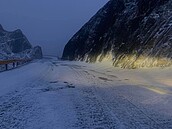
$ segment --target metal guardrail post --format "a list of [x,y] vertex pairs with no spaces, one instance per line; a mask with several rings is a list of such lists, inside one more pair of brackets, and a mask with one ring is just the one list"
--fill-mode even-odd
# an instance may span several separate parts
[[9,70],[7,69],[11,69],[11,68],[9,68],[9,64],[10,64],[10,67],[11,65],[13,70],[13,68],[20,66],[19,65],[25,64],[33,60],[31,59],[14,59],[12,60],[0,60],[0,65],[6,66],[5,67],[5,71]]
[[15,68],[15,62],[13,62],[13,68]]
[[7,72],[8,68],[8,64],[5,64],[5,69]]

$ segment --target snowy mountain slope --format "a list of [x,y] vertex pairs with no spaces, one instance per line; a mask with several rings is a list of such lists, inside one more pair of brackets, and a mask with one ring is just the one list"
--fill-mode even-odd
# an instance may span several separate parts
[[172,0],[110,0],[103,8],[99,10],[97,14],[90,19],[70,40],[65,47],[63,54],[63,59],[76,60],[82,60],[88,62],[96,62],[109,61],[115,66],[126,68],[131,68],[162,66],[160,67],[169,66],[172,64],[171,58],[172,60]]
[[162,69],[157,68],[153,69],[130,70],[126,69],[115,68],[109,65],[103,63],[89,64],[83,62],[61,61],[51,58],[47,59],[43,59],[33,62],[18,69],[5,72],[0,74],[0,129],[21,129],[19,128],[27,129],[151,129],[170,129],[172,126],[172,79],[171,67]]
[[4,59],[17,58],[42,58],[42,51],[40,47],[38,46],[33,48],[31,44],[29,42],[25,36],[22,32],[21,30],[17,30],[12,32],[9,32],[3,29],[2,25],[0,25],[0,59]]

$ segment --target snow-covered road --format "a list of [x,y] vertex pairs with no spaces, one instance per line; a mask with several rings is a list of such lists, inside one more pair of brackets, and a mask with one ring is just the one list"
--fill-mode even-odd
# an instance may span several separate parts
[[59,61],[54,59],[47,59],[49,58],[33,62],[27,65],[17,69],[1,73],[0,74],[0,129],[83,129],[152,129],[172,129],[172,68],[158,69],[126,70],[124,69],[114,68],[106,64],[89,64],[78,62]]

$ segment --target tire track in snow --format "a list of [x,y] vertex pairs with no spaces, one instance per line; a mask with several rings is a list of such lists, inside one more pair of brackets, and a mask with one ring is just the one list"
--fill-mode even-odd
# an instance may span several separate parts
[[[125,82],[118,82],[119,78],[105,74],[97,69],[99,71],[90,71],[89,68],[91,67],[85,67],[65,62],[60,62],[59,64],[53,61],[45,62],[47,66],[48,64],[48,68],[40,73],[41,76],[33,79],[32,82],[28,82],[23,88],[20,88],[10,93],[5,96],[0,97],[0,124],[0,129],[21,129],[26,128],[35,121],[41,122],[47,127],[43,127],[36,126],[42,129],[43,128],[56,126],[56,119],[50,118],[49,122],[54,125],[52,126],[47,124],[44,118],[40,117],[44,113],[43,109],[39,103],[37,94],[42,91],[37,89],[45,89],[49,86],[54,86],[58,80],[53,80],[57,78],[55,75],[56,69],[59,65],[67,67],[67,70],[64,70],[63,76],[61,81],[66,80],[67,84],[73,83],[76,87],[71,91],[66,91],[71,93],[69,100],[73,103],[75,112],[76,112],[78,121],[70,128],[97,129],[162,129],[168,129],[172,128],[172,119],[169,117],[165,117],[163,118],[155,112],[148,111],[146,106],[144,107],[140,107],[142,106],[133,95],[129,90]],[[62,93],[63,90],[53,91],[55,89],[53,89],[46,92],[42,93],[42,98],[49,101],[49,97],[55,98],[49,103],[45,103],[47,112],[52,109],[51,115],[58,114],[57,110],[59,105],[54,107],[54,103],[60,97],[64,97],[59,95],[55,97],[54,94]],[[139,91],[142,90],[141,87],[137,87]],[[50,109],[48,104],[51,104],[51,108]],[[62,106],[61,108],[62,112],[64,110]],[[138,98],[138,101],[143,99]],[[74,109],[69,109],[70,112]],[[60,99],[62,102],[63,104],[63,99]],[[133,89],[137,92],[136,88]],[[53,92],[53,96],[51,93],[49,92]],[[46,93],[46,97],[44,96]]]
[[[148,114],[148,113],[143,110],[144,109],[135,104],[127,98],[126,99],[125,94],[121,93],[118,89],[118,88],[115,90],[114,91],[113,84],[114,83],[106,81],[103,85],[105,86],[106,84],[107,88],[102,88],[99,86],[103,84],[99,83],[98,83],[99,81],[95,80],[98,78],[93,78],[90,82],[95,81],[97,84],[95,91],[95,95],[96,93],[102,100],[104,104],[106,104],[119,120],[124,125],[126,129],[139,129],[143,128],[162,129],[168,129],[172,127],[172,120],[168,119],[165,120],[160,117],[159,118],[159,119],[152,118],[151,113]],[[97,74],[103,75],[99,72],[94,72]],[[104,74],[105,77],[108,78],[108,75]],[[96,75],[91,75],[94,76],[98,76]],[[158,115],[157,113],[156,115]],[[108,89],[109,88],[111,89]]]
[[0,129],[21,129],[28,128],[27,125],[33,119],[38,119],[39,115],[40,113],[41,115],[40,109],[36,96],[38,93],[38,91],[36,90],[32,90],[36,87],[38,87],[43,83],[42,80],[47,77],[51,70],[51,68],[49,65],[46,69],[39,74],[38,78],[34,78],[31,83],[29,79],[28,81],[25,85],[18,88],[16,90],[9,93],[4,96],[1,96],[0,99]]
[[76,110],[78,118],[78,123],[76,123],[76,127],[87,129],[91,129],[89,128],[96,129],[120,129],[118,128],[122,129],[123,127],[120,122],[109,109],[95,93],[94,89],[94,84],[91,83],[94,82],[90,79],[93,79],[92,76],[90,77],[87,72],[83,72],[82,70],[84,69],[80,69],[70,66],[69,66],[73,71],[74,75],[77,78],[81,81],[82,79],[82,82],[87,82],[88,85],[83,86],[81,83],[82,86],[78,86],[78,90],[77,90],[72,98],[72,100],[74,103]]

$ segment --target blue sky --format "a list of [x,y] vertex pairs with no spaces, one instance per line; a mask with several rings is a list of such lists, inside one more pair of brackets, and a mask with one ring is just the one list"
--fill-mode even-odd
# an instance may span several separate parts
[[34,45],[41,45],[45,54],[56,55],[61,56],[64,46],[67,42],[73,35],[76,32],[81,28],[83,24],[87,22],[108,0],[1,0],[0,5],[0,22],[6,30],[11,31],[20,28],[28,38],[30,42]]

